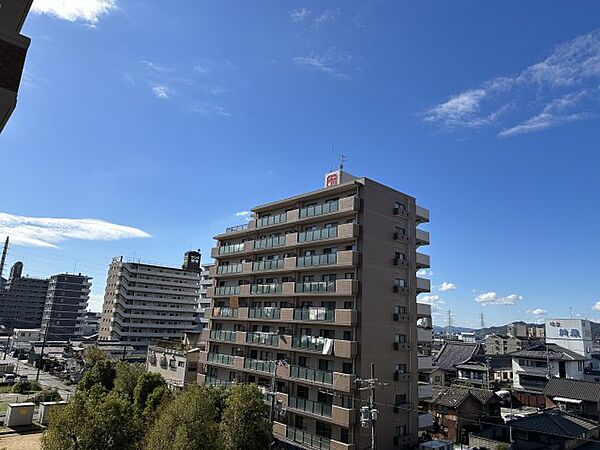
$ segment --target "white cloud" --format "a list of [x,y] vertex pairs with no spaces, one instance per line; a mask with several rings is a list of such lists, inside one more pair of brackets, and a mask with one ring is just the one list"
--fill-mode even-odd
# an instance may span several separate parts
[[236,212],[235,215],[237,217],[250,217],[252,213],[251,211],[243,210],[245,211]]
[[473,88],[469,88],[426,110],[423,115],[423,120],[449,130],[500,127],[498,137],[507,137],[544,130],[571,122],[587,119],[594,116],[594,112],[600,110],[600,99],[598,85],[600,81],[600,29],[559,45],[546,59],[528,66],[516,75],[492,78]]
[[334,48],[331,48],[321,55],[299,56],[293,58],[293,63],[298,67],[319,72],[338,78],[349,80],[352,79],[348,72],[355,69],[352,64],[355,57],[343,53]]
[[193,112],[208,116],[213,115],[224,117],[232,117],[232,114],[225,109],[225,108],[221,106],[208,103],[199,103],[194,105],[189,109]]
[[456,284],[455,284],[451,282],[442,282],[438,287],[437,289],[440,291],[445,291],[454,290],[457,288]]
[[416,274],[419,277],[432,277],[434,274],[434,272],[430,269],[419,269]]
[[71,239],[108,241],[129,238],[149,238],[149,234],[139,229],[127,226],[119,225],[96,219],[45,218],[19,216],[6,213],[0,213],[0,236],[10,236],[10,241],[16,245],[40,247],[57,247],[56,243]]
[[100,17],[117,8],[117,0],[34,0],[30,11],[40,14],[48,14],[70,22],[81,21],[93,25],[97,24]]
[[438,295],[434,294],[430,294],[426,295],[423,295],[419,297],[418,297],[417,301],[419,302],[431,304],[437,303],[436,304],[444,303],[443,299]]
[[163,100],[167,100],[171,98],[172,94],[172,93],[169,87],[165,85],[155,85],[151,87],[151,89],[156,98]]
[[532,310],[527,310],[526,312],[535,316],[542,316],[546,314],[547,312],[548,311],[540,308],[537,308]]
[[597,301],[592,307],[592,309],[596,311],[600,311],[600,301]]
[[486,292],[476,296],[475,301],[484,305],[512,305],[516,302],[523,299],[523,297],[516,294],[513,294],[503,297],[498,296],[496,292]]
[[341,10],[340,8],[336,8],[334,9],[330,9],[323,11],[317,18],[316,16],[315,23],[317,25],[322,25],[329,22],[333,21],[338,17],[341,15]]
[[290,17],[293,22],[301,22],[307,19],[311,14],[312,13],[310,9],[304,7],[293,10],[289,14]]

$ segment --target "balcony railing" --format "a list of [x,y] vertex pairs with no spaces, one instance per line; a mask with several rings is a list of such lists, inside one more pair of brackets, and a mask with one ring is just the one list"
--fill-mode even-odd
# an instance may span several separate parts
[[213,316],[215,317],[230,318],[234,318],[238,316],[238,309],[226,307],[222,307],[218,308],[214,308],[213,311]]
[[219,247],[218,253],[221,255],[240,252],[244,251],[245,247],[244,243],[236,243],[238,244],[224,245]]
[[254,332],[246,334],[246,342],[249,343],[258,344],[262,345],[275,346],[275,347],[279,346],[279,336],[271,333]]
[[283,268],[284,263],[284,259],[272,259],[274,260],[269,260],[254,262],[252,264],[252,271],[259,271],[274,270]]
[[303,267],[316,266],[336,264],[337,260],[337,253],[332,253],[330,254],[314,255],[310,255],[297,258],[297,267]]
[[251,294],[271,294],[280,293],[282,290],[282,283],[271,283],[269,284],[259,284],[251,285],[251,291],[250,289]]
[[306,367],[296,366],[290,366],[290,377],[319,383],[324,384],[333,384],[333,372],[318,369],[314,369]]
[[326,228],[302,232],[298,234],[298,242],[305,242],[321,240],[331,238],[337,237],[338,233],[337,227],[330,227]]
[[233,274],[242,272],[243,268],[242,264],[231,264],[227,265],[221,265],[217,267],[217,274],[225,275],[226,274]]
[[336,288],[336,284],[335,281],[319,281],[315,282],[296,282],[296,292],[308,293],[315,292],[335,292]]
[[285,236],[284,235],[280,236],[276,236],[258,240],[255,241],[255,248],[260,249],[276,247],[281,246],[285,244]]
[[331,417],[332,413],[332,406],[329,404],[317,402],[310,400],[293,396],[288,396],[288,407],[299,410],[325,417]]
[[330,213],[338,211],[339,207],[339,201],[333,201],[331,202],[327,202],[323,204],[318,205],[314,205],[301,208],[299,212],[299,217],[302,218],[311,217]]
[[224,295],[222,296],[231,295],[239,295],[240,291],[240,286],[217,286],[219,287],[215,287],[215,295]]
[[305,308],[294,309],[293,318],[294,320],[309,321],[333,321],[335,314],[335,310],[322,307],[311,307]]
[[249,225],[246,223],[247,224],[243,224],[226,228],[225,234],[226,233],[232,233],[248,229]]
[[248,311],[248,317],[254,319],[280,319],[280,307],[260,307],[258,308],[250,308]]
[[321,339],[310,336],[294,336],[292,340],[292,348],[295,348],[321,352],[323,350],[325,342]]
[[226,365],[233,365],[233,356],[224,354],[216,353],[209,352],[207,356],[207,361],[209,362]]
[[286,432],[286,438],[292,441],[317,450],[330,450],[330,439],[313,434],[307,431],[301,430],[287,425]]
[[206,376],[204,385],[219,385],[228,386],[232,384],[232,382],[230,381],[222,380],[216,377],[212,376]]
[[244,363],[244,368],[247,369],[265,372],[273,374],[275,371],[276,364],[274,362],[245,358]]
[[259,228],[273,225],[281,223],[285,223],[287,220],[287,214],[285,213],[275,215],[271,216],[267,216],[257,219],[256,223],[256,227]]
[[231,341],[231,342],[235,341],[236,337],[236,335],[235,331],[219,330],[211,330],[210,333],[210,338],[215,340],[224,341]]

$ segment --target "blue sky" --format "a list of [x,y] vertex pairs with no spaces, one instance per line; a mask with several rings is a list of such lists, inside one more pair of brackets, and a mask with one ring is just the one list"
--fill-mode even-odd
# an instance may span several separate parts
[[237,214],[259,203],[321,187],[322,176],[343,152],[350,173],[369,177],[409,193],[431,210],[431,255],[434,292],[422,299],[435,303],[435,323],[444,325],[449,309],[456,325],[477,326],[482,310],[489,325],[517,319],[532,321],[573,313],[598,320],[600,299],[598,178],[600,125],[600,4],[594,1],[568,2],[527,1],[398,2],[391,0],[341,1],[182,1],[176,3],[147,0],[36,0],[22,32],[32,38],[16,111],[0,138],[3,190],[0,207],[0,235],[10,233],[16,242],[9,252],[9,263],[21,258],[29,275],[43,276],[62,271],[82,271],[94,276],[93,308],[99,310],[109,258],[120,254],[179,265],[184,250],[199,247],[208,256],[214,234],[245,219]]

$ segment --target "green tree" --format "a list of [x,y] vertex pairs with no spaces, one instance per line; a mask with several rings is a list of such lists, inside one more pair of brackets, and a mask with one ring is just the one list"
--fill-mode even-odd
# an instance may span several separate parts
[[272,428],[268,416],[268,408],[263,402],[261,391],[255,385],[241,384],[230,387],[225,402],[225,408],[220,426],[221,436],[224,450],[261,450],[268,449],[272,441]]
[[115,369],[109,360],[100,359],[92,367],[85,371],[81,379],[78,384],[78,389],[83,390],[90,390],[94,385],[98,384],[102,386],[105,390],[109,391],[114,387]]
[[171,401],[165,404],[158,412],[158,416],[146,434],[145,445],[145,450],[219,450],[219,428],[216,418],[216,396],[214,390],[204,386],[192,385],[180,393]]
[[86,367],[92,367],[99,361],[104,360],[108,361],[109,359],[108,355],[97,347],[95,346],[91,346],[86,348],[83,353],[83,357]]
[[52,410],[49,424],[42,438],[42,450],[135,450],[139,433],[130,405],[126,398],[114,392],[107,394],[100,385],[95,385],[88,391],[77,391],[66,406]]
[[135,388],[140,378],[145,373],[143,366],[139,364],[132,364],[121,361],[117,363],[115,370],[114,390],[127,398],[133,404],[134,392]]
[[148,399],[156,389],[166,389],[166,383],[164,379],[160,374],[147,372],[139,378],[134,390],[133,399],[133,406],[137,417],[143,417],[146,410]]

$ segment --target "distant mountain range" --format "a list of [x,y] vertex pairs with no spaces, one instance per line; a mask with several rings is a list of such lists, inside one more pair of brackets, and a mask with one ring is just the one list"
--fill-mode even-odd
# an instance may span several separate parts
[[[465,332],[475,332],[477,337],[484,337],[487,335],[494,334],[507,335],[507,328],[509,324],[499,326],[493,326],[479,329],[475,328],[459,327],[448,327],[434,326],[433,328],[435,333],[444,334],[450,332],[455,334]],[[591,322],[592,337],[595,339],[600,339],[600,323]],[[533,323],[527,323],[522,321],[512,322],[513,323],[525,324],[531,326],[536,325]]]

